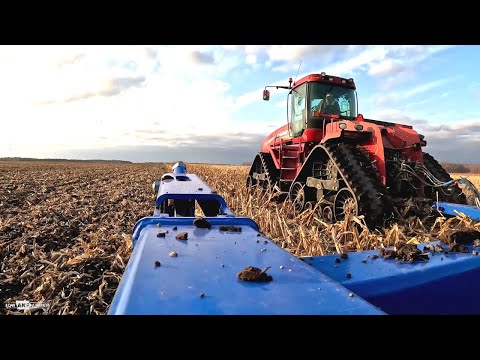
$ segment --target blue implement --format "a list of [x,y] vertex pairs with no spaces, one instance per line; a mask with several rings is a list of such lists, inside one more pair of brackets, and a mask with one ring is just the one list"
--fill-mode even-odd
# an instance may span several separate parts
[[[443,252],[429,253],[428,261],[417,261],[413,263],[401,263],[379,257],[377,250],[350,253],[346,259],[336,255],[298,258],[261,234],[257,223],[249,218],[234,216],[221,196],[216,193],[197,175],[188,173],[184,163],[179,162],[153,186],[156,196],[153,215],[139,220],[134,227],[132,237],[133,251],[108,312],[112,315],[147,314],[170,315],[321,315],[449,314],[480,314],[480,260],[475,243],[466,247],[466,253],[451,252],[439,242],[431,244],[443,247]],[[434,203],[434,208],[447,215],[458,215],[455,210],[480,221],[480,209],[473,206],[443,203]],[[264,281],[253,281],[240,275],[250,268],[262,274]],[[199,207],[205,215],[200,218],[194,215]],[[417,247],[423,251],[424,243]]]

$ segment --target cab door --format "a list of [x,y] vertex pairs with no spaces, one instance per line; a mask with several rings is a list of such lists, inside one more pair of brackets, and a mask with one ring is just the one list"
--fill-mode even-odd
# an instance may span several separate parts
[[290,122],[291,122],[292,137],[297,137],[301,136],[305,128],[306,124],[306,103],[307,105],[306,96],[306,83],[305,83],[294,89],[292,89],[291,102]]

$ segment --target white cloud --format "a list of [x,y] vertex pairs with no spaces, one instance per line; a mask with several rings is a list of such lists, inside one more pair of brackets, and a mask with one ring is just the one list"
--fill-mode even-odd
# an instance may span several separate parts
[[[232,121],[232,113],[247,110],[246,106],[262,101],[263,86],[236,96],[237,86],[227,80],[240,67],[242,75],[251,72],[257,77],[265,75],[252,71],[266,65],[274,68],[270,75],[276,70],[288,71],[293,78],[302,62],[297,79],[307,74],[324,71],[336,75],[349,77],[361,71],[379,74],[389,73],[388,62],[402,65],[407,53],[411,58],[420,59],[440,50],[432,47],[340,46],[315,46],[309,45],[287,46],[268,45],[216,46],[209,45],[155,46],[5,46],[0,48],[0,122],[0,157],[7,152],[24,151],[35,148],[45,154],[50,150],[56,152],[67,149],[168,144],[187,144],[199,136],[214,145],[214,137],[221,138],[233,132],[268,134],[277,126],[264,119],[245,118],[253,127],[246,128],[245,123]],[[281,89],[270,88],[275,111],[285,107],[287,92]],[[417,88],[395,95],[409,97],[429,90],[427,83]],[[278,81],[268,82],[264,85],[288,86],[288,75]],[[241,78],[243,89],[248,79]],[[441,84],[429,84],[433,89]]]
[[253,54],[248,54],[246,57],[246,63],[249,64],[256,64],[257,60],[257,56]]
[[365,69],[366,65],[379,58],[385,57],[386,50],[382,47],[372,47],[362,51],[358,55],[351,58],[347,60],[340,61],[332,65],[327,67],[325,71],[330,74],[340,76],[348,76],[356,71]]
[[[233,99],[227,95],[230,86],[227,82],[199,74],[193,73],[189,81],[178,81],[164,73],[150,74],[144,86],[112,97],[91,97],[86,101],[60,102],[50,106],[19,106],[13,103],[5,114],[5,108],[1,109],[3,122],[0,134],[0,143],[4,144],[0,150],[0,157],[12,151],[22,151],[33,146],[54,151],[84,148],[101,148],[119,146],[158,145],[168,145],[172,146],[180,141],[185,145],[191,139],[206,135],[222,137],[235,131],[245,131],[244,124],[231,122]],[[265,131],[267,125],[264,121],[258,123],[253,131]],[[94,81],[80,83],[92,86],[91,90],[100,88]],[[68,92],[70,94],[85,91],[86,88],[79,87]],[[141,137],[135,129],[144,129],[146,136]],[[57,100],[65,100],[59,92]],[[44,150],[42,157],[48,156]]]
[[374,76],[381,76],[394,74],[405,71],[408,68],[410,68],[422,61],[428,58],[434,54],[443,51],[452,47],[453,46],[434,46],[412,45],[402,45],[400,46],[382,46],[384,51],[383,55],[372,61],[369,65],[368,74]]
[[444,79],[441,79],[422,84],[414,87],[406,91],[402,92],[400,97],[403,99],[409,98],[409,97],[420,94],[421,93],[427,92],[438,87],[440,87],[448,83],[456,80],[456,78],[448,78]]
[[369,67],[368,74],[373,76],[380,75],[384,75],[386,74],[400,72],[404,70],[403,66],[397,63],[392,59],[389,59],[382,61],[375,64]]
[[271,61],[278,61],[280,60],[285,61],[296,60],[301,53],[312,46],[308,45],[275,45],[267,48],[267,53]]
[[[349,59],[336,62],[323,68],[318,68],[314,70],[299,73],[296,79],[298,79],[311,73],[321,73],[323,70],[329,74],[340,76],[350,76],[355,71],[366,66],[368,64],[375,59],[384,55],[385,51],[382,47],[374,47],[372,48],[367,48]],[[236,110],[251,104],[257,101],[261,101],[263,88],[259,88],[255,90],[244,94],[238,97],[235,102],[236,106]],[[292,55],[287,51],[289,47],[283,46],[277,46],[270,50],[271,55],[273,59],[281,59],[283,60],[294,57],[297,55]],[[300,46],[290,48],[290,53],[297,53],[301,50],[311,49],[313,46]],[[272,88],[269,88],[272,97],[279,95],[286,94],[285,90]],[[270,83],[267,85],[276,86],[288,86],[288,79],[285,79]],[[298,70],[298,65],[296,65],[295,71]],[[360,46],[356,49],[362,49]],[[318,51],[317,47],[313,47]],[[350,48],[348,51],[352,51]]]
[[420,104],[425,103],[429,99],[422,99],[415,101],[408,100],[421,94],[427,93],[432,90],[454,81],[458,79],[455,77],[451,77],[432,81],[427,83],[420,84],[404,90],[384,92],[384,91],[373,94],[366,101],[362,108],[374,107],[397,104],[404,102],[404,106],[412,106],[415,104]]

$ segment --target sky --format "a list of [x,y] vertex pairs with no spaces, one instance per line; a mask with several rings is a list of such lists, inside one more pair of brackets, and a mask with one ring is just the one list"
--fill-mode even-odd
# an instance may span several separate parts
[[176,161],[235,164],[252,162],[265,136],[287,123],[287,91],[271,89],[271,101],[262,101],[262,91],[266,85],[288,85],[288,77],[298,79],[307,74],[325,72],[329,74],[354,79],[357,87],[359,112],[366,118],[408,124],[424,135],[428,145],[425,149],[439,161],[480,163],[480,77],[477,69],[480,62],[480,45],[257,45],[110,45],[32,45],[2,45],[0,49],[0,157],[19,157],[122,160],[137,162],[172,162]]

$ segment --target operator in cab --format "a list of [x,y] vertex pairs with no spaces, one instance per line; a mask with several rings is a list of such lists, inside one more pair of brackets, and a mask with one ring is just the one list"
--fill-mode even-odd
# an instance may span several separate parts
[[340,115],[340,107],[334,96],[329,93],[325,95],[325,100],[322,99],[318,105],[317,110],[319,113],[336,115]]

